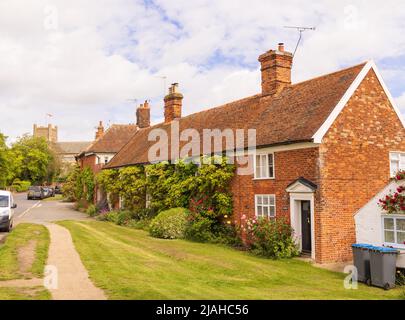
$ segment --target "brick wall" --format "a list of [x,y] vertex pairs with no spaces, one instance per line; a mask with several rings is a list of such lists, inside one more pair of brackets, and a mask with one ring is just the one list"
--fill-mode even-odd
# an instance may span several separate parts
[[316,207],[315,211],[319,211],[319,230],[317,230],[317,261],[323,263],[341,261],[351,260],[351,244],[355,242],[355,229],[354,214],[389,182],[389,152],[394,150],[405,151],[405,130],[388,100],[373,70],[371,70],[342,111],[325,136],[319,150],[320,154],[320,170],[321,184],[318,190]]
[[88,167],[89,168],[93,171],[94,174],[97,174],[102,168],[103,164],[96,164],[96,155],[91,155],[83,157],[80,160],[80,167],[83,169]]
[[315,183],[318,183],[318,169],[317,165],[318,153],[318,147],[276,152],[274,155],[275,163],[275,179],[258,180],[254,180],[252,175],[236,175],[231,184],[231,189],[233,194],[234,206],[234,219],[237,224],[242,224],[242,215],[252,218],[255,216],[255,194],[276,194],[276,215],[279,217],[283,216],[289,219],[290,215],[290,211],[289,196],[286,189],[289,184],[301,176]]

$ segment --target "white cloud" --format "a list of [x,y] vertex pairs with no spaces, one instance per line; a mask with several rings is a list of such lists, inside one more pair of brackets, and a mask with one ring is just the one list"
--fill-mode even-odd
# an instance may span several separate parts
[[395,99],[398,106],[402,113],[405,114],[405,93],[403,94],[399,97]]
[[[166,85],[178,81],[184,96],[184,114],[190,113],[260,92],[260,75],[257,57],[281,41],[285,41],[287,49],[293,50],[298,36],[297,31],[282,28],[286,25],[316,26],[318,30],[306,32],[294,62],[293,80],[298,81],[372,58],[378,61],[404,56],[405,42],[405,3],[399,0],[386,0],[383,7],[380,1],[324,1],[303,3],[298,0],[273,1],[267,0],[218,0],[214,2],[206,0],[157,0],[153,1],[117,0],[37,0],[33,1],[15,0],[2,0],[0,4],[0,123],[0,131],[14,137],[30,131],[34,122],[44,123],[46,113],[54,114],[53,122],[59,125],[61,138],[65,140],[91,139],[98,120],[126,123],[133,122],[135,105],[127,100],[132,98],[152,100],[152,112],[155,122],[162,118],[163,75],[167,77]],[[397,66],[386,66],[382,73],[391,80],[403,77]],[[397,101],[405,112],[403,94]],[[396,91],[403,92],[404,88],[394,87]]]

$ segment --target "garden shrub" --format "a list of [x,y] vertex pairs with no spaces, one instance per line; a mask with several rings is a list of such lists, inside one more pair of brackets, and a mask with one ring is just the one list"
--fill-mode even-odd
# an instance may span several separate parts
[[152,220],[157,214],[156,210],[155,210],[152,208],[142,208],[144,209],[139,209],[134,212],[133,215],[133,219],[141,221],[142,220]]
[[212,229],[213,221],[208,218],[200,216],[193,216],[189,215],[185,231],[185,238],[192,241],[203,242],[209,242],[213,241],[214,235],[213,237]]
[[17,192],[27,192],[31,185],[31,182],[29,181],[22,181],[19,179],[15,179],[11,187],[11,189]]
[[90,217],[94,217],[97,213],[98,212],[96,207],[95,205],[91,205],[87,208],[86,212]]
[[157,238],[170,239],[176,239],[183,238],[186,226],[186,222],[187,214],[188,210],[183,208],[174,208],[162,212],[157,215],[151,222],[149,227],[149,231],[152,236]]
[[88,207],[88,203],[83,199],[81,199],[77,201],[74,206],[75,210],[82,212],[86,212],[86,208]]
[[130,211],[126,211],[126,210],[124,211],[119,211],[117,215],[117,217],[115,223],[122,226],[127,225],[132,218],[132,214]]
[[299,252],[293,238],[293,229],[287,221],[279,218],[275,219],[260,218],[258,219],[251,219],[247,221],[247,237],[249,248],[254,254],[276,259],[283,258],[290,258],[298,255]]
[[149,226],[151,222],[151,220],[149,219],[135,220],[137,219],[131,219],[127,224],[126,226],[131,228],[138,229],[146,231],[149,231]]
[[97,217],[98,220],[103,221],[112,222],[116,224],[118,220],[118,212],[114,211],[108,211],[110,212],[105,212],[101,214]]
[[238,231],[238,229],[235,225],[226,223],[227,224],[221,223],[223,224],[215,224],[212,229],[214,230],[212,232],[214,236],[211,240],[211,242],[223,244],[228,245],[234,247],[243,247],[243,242]]

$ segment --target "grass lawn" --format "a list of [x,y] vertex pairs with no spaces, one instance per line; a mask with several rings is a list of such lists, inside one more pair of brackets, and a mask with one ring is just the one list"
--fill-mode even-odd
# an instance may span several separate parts
[[0,287],[0,300],[50,300],[51,298],[50,292],[43,288],[33,287],[35,288],[4,288]]
[[[48,230],[43,225],[27,224],[20,224],[9,234],[4,244],[0,245],[0,280],[8,280],[35,277],[43,277],[44,268],[47,258],[50,239]],[[19,251],[25,247],[30,245],[30,242],[33,246],[33,250],[35,251],[32,263],[28,270],[22,270],[18,257]]]
[[60,201],[64,200],[64,199],[63,195],[59,194],[56,195],[52,197],[46,198],[41,201],[43,201],[47,202],[52,201]]
[[360,284],[358,290],[347,290],[342,286],[345,275],[313,267],[308,263],[296,259],[275,261],[261,258],[229,248],[217,245],[196,243],[180,240],[161,240],[150,237],[146,232],[118,226],[110,223],[94,221],[88,222],[63,221],[59,223],[70,230],[77,250],[92,279],[97,286],[105,290],[110,299],[396,299],[404,297],[402,288],[388,291],[369,287]]

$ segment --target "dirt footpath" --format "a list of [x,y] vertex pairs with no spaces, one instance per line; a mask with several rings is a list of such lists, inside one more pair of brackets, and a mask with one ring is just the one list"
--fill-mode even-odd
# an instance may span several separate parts
[[[45,226],[50,230],[50,239],[51,237],[48,260],[48,265],[56,267],[55,269],[57,277],[57,284],[56,288],[50,289],[50,291],[54,300],[105,300],[106,296],[102,290],[94,286],[94,285],[89,278],[88,273],[81,261],[80,257],[75,248],[70,234],[67,229],[55,224],[46,223]],[[53,276],[48,274],[47,277],[51,276],[50,280]]]

